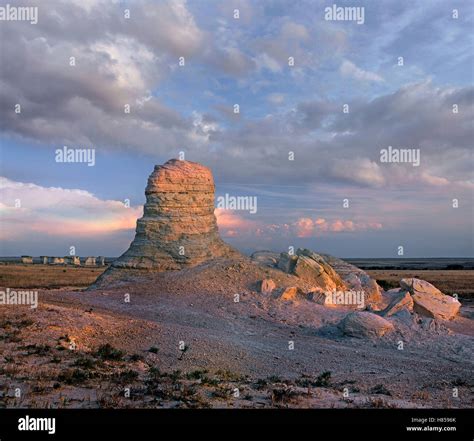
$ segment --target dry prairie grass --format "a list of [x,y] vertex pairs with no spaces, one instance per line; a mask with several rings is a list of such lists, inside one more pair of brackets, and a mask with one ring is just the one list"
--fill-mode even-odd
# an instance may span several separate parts
[[456,293],[461,297],[466,298],[474,298],[474,270],[367,270],[367,273],[376,280],[380,285],[386,289],[398,287],[400,279],[415,277],[425,280],[432,284],[446,294],[452,295]]
[[105,269],[105,267],[84,267],[62,266],[54,266],[38,264],[29,265],[15,264],[4,264],[0,266],[0,286],[12,288],[37,288],[56,289],[64,287],[86,287],[93,283],[97,278]]

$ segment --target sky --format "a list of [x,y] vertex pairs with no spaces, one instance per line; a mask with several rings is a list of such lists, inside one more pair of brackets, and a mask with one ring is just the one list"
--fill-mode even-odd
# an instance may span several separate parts
[[[30,0],[28,6],[38,7],[38,22],[0,20],[0,255],[68,255],[72,245],[78,255],[119,256],[133,239],[136,219],[141,216],[146,182],[155,165],[184,154],[185,159],[202,163],[213,170],[217,195],[257,197],[257,211],[216,209],[219,230],[224,239],[245,253],[264,249],[287,252],[288,247],[304,247],[342,257],[474,257],[473,204],[474,80],[474,4],[470,1],[414,1],[196,0],[192,1]],[[57,149],[94,149],[95,164],[57,162]],[[353,20],[329,20],[326,7],[363,7],[363,24]],[[419,162],[382,161],[382,151],[389,148],[419,153]],[[22,2],[0,1],[0,6],[26,5]]]

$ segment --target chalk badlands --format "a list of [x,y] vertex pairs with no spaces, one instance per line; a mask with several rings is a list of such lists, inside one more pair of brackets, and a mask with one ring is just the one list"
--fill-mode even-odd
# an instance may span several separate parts
[[[204,281],[203,291],[231,291],[240,285],[245,290],[270,294],[274,300],[298,302],[307,301],[327,306],[361,310],[366,309],[387,316],[394,316],[404,310],[409,314],[413,314],[413,303],[418,314],[442,320],[450,320],[458,313],[460,305],[458,301],[444,294],[426,282],[413,279],[408,288],[408,281],[402,281],[402,292],[385,293],[369,275],[360,269],[340,259],[306,249],[298,249],[294,255],[264,251],[255,252],[250,258],[244,256],[223,241],[218,233],[214,201],[215,188],[211,170],[198,163],[173,159],[162,165],[156,165],[148,180],[143,217],[137,220],[136,235],[128,250],[104,273],[90,289],[109,288],[115,284],[133,280],[137,283],[142,283],[146,273],[166,273],[178,270],[182,279],[187,278],[189,288],[197,286],[199,280]],[[348,293],[352,293],[355,301],[333,302],[334,294],[342,294],[341,299],[349,298]],[[356,325],[372,316],[356,315],[353,320]],[[160,285],[154,285],[157,290],[165,288]],[[193,272],[183,272],[187,268],[192,268]],[[166,287],[169,293],[176,287]],[[159,283],[168,277],[164,274]],[[407,297],[405,291],[410,291]]]
[[214,208],[214,194],[215,188],[212,173],[207,167],[197,163],[172,159],[162,165],[156,165],[148,180],[148,184],[145,191],[146,199],[143,217],[137,221],[135,238],[130,247],[112,266],[118,268],[153,269],[162,271],[169,270],[178,270],[186,266],[192,266],[217,257],[231,256],[238,253],[219,238]]

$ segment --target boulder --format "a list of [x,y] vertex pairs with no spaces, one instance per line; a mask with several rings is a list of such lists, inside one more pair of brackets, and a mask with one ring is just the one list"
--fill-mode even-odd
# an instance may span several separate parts
[[275,267],[277,264],[279,256],[278,253],[273,252],[264,250],[262,251],[258,251],[253,253],[250,257],[253,261],[259,264],[271,267]]
[[383,310],[382,315],[386,317],[389,317],[399,312],[404,309],[410,312],[414,311],[413,310],[414,302],[409,292],[407,291],[400,291],[394,294],[391,299],[389,305]]
[[86,258],[84,264],[86,266],[96,266],[96,257],[90,256]]
[[290,255],[289,253],[281,253],[278,260],[278,265],[277,263],[278,268],[287,273],[293,273],[293,272],[295,268],[298,257],[294,255]]
[[156,165],[148,180],[148,184],[145,191],[146,199],[143,215],[137,222],[135,237],[128,250],[111,265],[116,268],[143,269],[162,271],[176,270],[195,265],[214,258],[239,256],[238,252],[224,242],[219,235],[214,209],[214,183],[211,171],[206,167],[197,163],[173,159],[162,165]]
[[284,300],[288,301],[289,300],[293,301],[296,300],[301,300],[306,298],[303,292],[300,288],[296,287],[288,287],[283,290],[283,291],[280,296],[280,300]]
[[320,287],[326,290],[334,290],[340,288],[344,289],[345,286],[341,279],[326,261],[319,255],[309,250],[303,249],[304,250],[298,249],[297,254],[297,259],[295,267],[293,271],[295,275],[317,287]]
[[372,313],[365,311],[358,312],[353,312],[349,314],[340,322],[339,327],[345,335],[360,338],[367,338],[380,337],[394,330],[393,324],[384,318]]
[[327,291],[319,290],[312,290],[308,295],[308,299],[309,299],[321,305],[331,307],[329,306],[334,306],[332,300],[331,296],[331,292]]
[[375,310],[379,309],[378,305],[382,302],[381,290],[376,281],[369,276],[365,271],[341,259],[329,255],[323,254],[322,256],[341,278],[348,288],[355,291],[362,291],[364,295],[365,304]]
[[461,305],[459,301],[452,297],[444,294],[438,289],[430,283],[420,279],[412,278],[400,280],[400,286],[410,292],[414,303],[414,311],[421,315],[432,318],[444,320],[449,320],[455,317],[459,311]]
[[260,292],[267,294],[270,294],[276,287],[276,286],[275,282],[271,279],[265,279],[261,281]]

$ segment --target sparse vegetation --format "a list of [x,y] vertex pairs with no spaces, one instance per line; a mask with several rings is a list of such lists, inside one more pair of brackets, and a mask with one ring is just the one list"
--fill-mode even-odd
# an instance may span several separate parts
[[285,385],[286,386],[282,386],[276,387],[271,390],[271,400],[272,404],[287,404],[295,400],[299,395],[293,388]]
[[80,369],[72,369],[64,371],[58,376],[57,380],[66,384],[71,385],[75,385],[80,384],[84,382],[90,378],[90,374]]
[[390,396],[392,395],[390,391],[382,384],[378,384],[370,389],[370,393],[375,394],[380,394]]
[[47,355],[51,352],[51,348],[49,345],[43,344],[39,345],[33,344],[24,347],[27,351],[27,355],[36,355],[43,356]]
[[104,360],[110,360],[117,361],[122,360],[123,356],[124,356],[124,352],[120,350],[115,348],[111,345],[107,343],[100,346],[99,347],[96,352],[95,355],[100,358]]
[[318,376],[314,384],[315,386],[322,387],[327,387],[330,385],[331,379],[331,373],[330,371],[326,371],[324,372]]
[[25,265],[10,264],[6,265],[0,265],[0,285],[12,288],[36,288],[55,289],[63,287],[86,287],[93,283],[97,278],[104,271],[105,267],[90,268],[80,267],[74,267],[68,268],[67,272],[60,267],[40,265]]
[[73,366],[78,367],[85,369],[92,369],[97,365],[97,361],[92,358],[86,357],[81,357],[74,361]]

